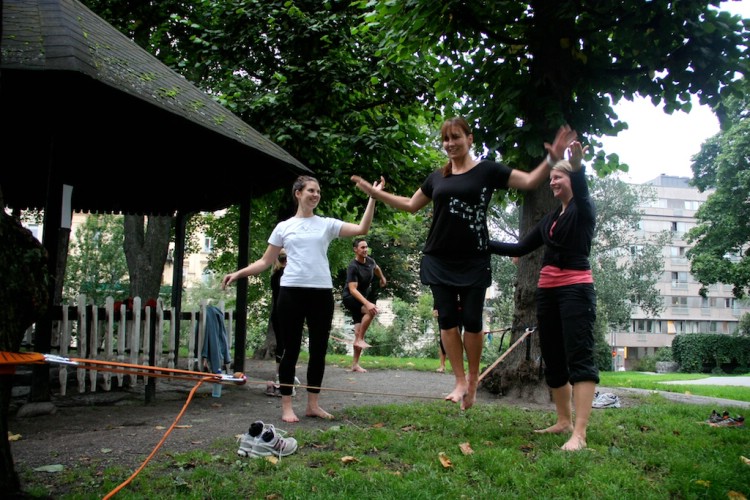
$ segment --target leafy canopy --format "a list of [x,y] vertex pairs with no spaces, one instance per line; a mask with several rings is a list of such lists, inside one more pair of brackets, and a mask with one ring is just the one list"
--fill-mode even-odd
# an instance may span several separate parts
[[[724,100],[721,106],[721,131],[707,141],[695,157],[692,167],[694,175],[693,184],[701,191],[714,190],[696,213],[697,225],[688,232],[687,241],[695,244],[687,253],[693,275],[703,286],[700,294],[706,295],[708,285],[716,283],[733,284],[733,294],[740,299],[750,291],[750,122],[748,118],[750,99],[742,92],[741,97],[731,96]],[[738,88],[748,90],[747,80],[737,83]]]

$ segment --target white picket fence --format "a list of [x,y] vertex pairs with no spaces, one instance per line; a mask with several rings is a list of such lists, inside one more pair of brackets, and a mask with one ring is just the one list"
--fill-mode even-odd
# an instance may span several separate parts
[[[187,338],[188,355],[186,361],[175,355],[180,347],[176,345],[175,308],[165,310],[161,299],[157,301],[156,307],[143,306],[140,297],[133,298],[131,310],[123,303],[117,309],[113,297],[108,297],[103,307],[86,305],[86,295],[80,295],[73,305],[62,307],[62,318],[54,318],[56,326],[52,333],[52,349],[50,353],[66,357],[110,361],[123,363],[200,371],[200,352],[205,336],[206,300],[202,303],[199,310],[181,313],[182,320],[190,324],[188,328],[181,327],[180,335],[182,345]],[[99,370],[72,367],[62,364],[59,368],[60,395],[66,394],[69,377],[76,376],[79,393],[97,391]],[[125,384],[135,385],[139,381],[136,374],[112,373],[101,369],[102,389],[108,392],[112,387],[112,376],[116,377],[118,386]],[[224,314],[229,347],[234,346],[233,311]],[[154,343],[155,349],[153,366],[149,364],[152,332],[155,336]],[[33,345],[33,327],[26,331],[25,344]],[[215,305],[224,313],[224,302]],[[174,366],[178,358],[181,366]],[[148,383],[148,377],[140,382]],[[195,333],[197,326],[198,332],[197,339]]]

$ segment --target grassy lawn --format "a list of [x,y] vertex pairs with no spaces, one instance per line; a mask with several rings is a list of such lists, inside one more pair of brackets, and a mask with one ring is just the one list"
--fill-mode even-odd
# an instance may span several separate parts
[[[616,409],[593,410],[588,435],[588,450],[572,453],[559,450],[565,436],[533,434],[533,430],[551,424],[555,413],[496,404],[481,404],[464,413],[455,405],[436,402],[357,407],[345,410],[340,425],[325,431],[297,429],[293,434],[301,446],[293,455],[276,460],[237,457],[234,439],[221,438],[199,452],[161,456],[142,471],[135,480],[116,495],[117,499],[171,498],[180,499],[488,499],[493,498],[574,499],[712,499],[745,498],[750,494],[750,466],[742,459],[750,456],[750,435],[746,427],[712,427],[704,424],[713,407],[670,402],[656,394],[628,396],[629,405]],[[132,474],[132,470],[111,468],[101,473],[93,463],[65,472],[51,493],[29,472],[21,477],[32,498],[102,498]],[[690,380],[705,376],[679,374],[657,375],[621,372],[602,374],[602,386],[670,390],[717,396],[725,389],[737,399],[749,401],[746,389],[690,385]],[[435,370],[438,360],[401,360],[367,357],[366,369]],[[685,380],[685,386],[659,385],[660,380]],[[350,357],[329,356],[329,363],[351,363]]]

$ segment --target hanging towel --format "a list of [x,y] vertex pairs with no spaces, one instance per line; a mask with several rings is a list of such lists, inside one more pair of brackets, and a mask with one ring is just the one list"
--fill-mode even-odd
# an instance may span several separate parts
[[228,343],[228,339],[225,326],[223,313],[217,306],[208,306],[206,309],[205,333],[201,357],[208,360],[209,367],[212,373],[216,373],[222,370],[226,365],[230,364],[231,360]]

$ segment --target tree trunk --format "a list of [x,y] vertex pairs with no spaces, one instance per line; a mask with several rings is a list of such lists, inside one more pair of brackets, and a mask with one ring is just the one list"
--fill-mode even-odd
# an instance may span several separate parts
[[164,216],[149,216],[147,226],[145,216],[128,215],[124,216],[124,250],[128,266],[130,281],[130,296],[139,297],[144,301],[158,298],[171,235],[172,217]]
[[[2,212],[0,216],[0,260],[3,264],[3,283],[0,287],[0,302],[4,307],[0,319],[0,351],[18,352],[25,330],[45,314],[48,303],[50,277],[48,271],[46,251],[31,233],[10,216]],[[0,489],[6,497],[14,497],[20,493],[21,485],[15,469],[8,436],[8,416],[15,366],[0,366],[0,438]],[[2,202],[2,193],[0,193],[0,205]]]
[[[534,332],[519,345],[482,380],[482,387],[493,393],[504,395],[509,394],[534,402],[544,403],[550,401],[549,391],[544,381],[542,360],[538,332]],[[519,260],[515,294],[515,306],[510,345],[522,336],[526,329],[536,327],[536,306],[535,295],[543,251],[543,247]],[[520,232],[521,238],[549,211],[557,205],[547,184],[534,191],[526,194],[521,214]]]

